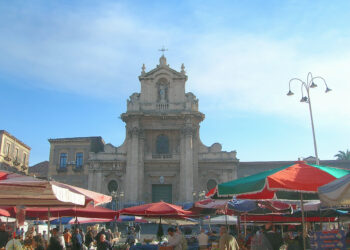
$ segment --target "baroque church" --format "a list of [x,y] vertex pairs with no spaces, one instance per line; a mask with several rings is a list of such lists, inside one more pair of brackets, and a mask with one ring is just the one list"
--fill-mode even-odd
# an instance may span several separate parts
[[185,91],[186,83],[188,78],[183,63],[179,72],[170,68],[164,55],[159,58],[159,65],[147,72],[144,65],[139,79],[141,86],[141,93],[133,93],[127,101],[127,111],[121,115],[121,119],[126,123],[125,141],[117,147],[104,141],[101,137],[82,137],[49,139],[50,145],[49,169],[48,176],[52,179],[107,194],[111,194],[118,200],[118,204],[123,204],[127,205],[153,202],[161,200],[179,204],[199,199],[206,192],[217,184],[237,178],[238,161],[236,157],[236,151],[227,152],[222,150],[221,144],[215,143],[210,146],[205,146],[200,139],[200,124],[206,116],[198,110],[198,100],[193,93]]

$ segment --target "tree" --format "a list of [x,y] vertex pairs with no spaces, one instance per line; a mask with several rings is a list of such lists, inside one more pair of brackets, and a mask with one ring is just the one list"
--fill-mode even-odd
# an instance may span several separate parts
[[347,152],[343,151],[339,151],[337,152],[339,153],[334,156],[337,157],[337,160],[350,160],[350,151],[348,150],[345,151]]

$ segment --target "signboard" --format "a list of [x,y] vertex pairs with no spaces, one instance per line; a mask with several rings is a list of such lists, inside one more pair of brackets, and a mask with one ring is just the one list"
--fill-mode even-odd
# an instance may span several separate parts
[[316,232],[310,237],[310,241],[311,249],[318,250],[332,249],[333,250],[341,250],[346,249],[345,237],[346,235],[345,231],[339,230],[334,230],[332,231],[328,231]]

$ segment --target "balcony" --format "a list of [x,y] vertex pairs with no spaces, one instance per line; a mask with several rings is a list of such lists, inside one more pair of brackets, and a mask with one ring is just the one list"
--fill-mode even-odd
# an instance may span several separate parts
[[82,172],[83,170],[83,165],[77,166],[78,165],[74,165],[72,168],[73,171],[76,172]]
[[169,108],[169,104],[167,103],[158,103],[157,105],[156,103],[156,108],[159,110],[168,110]]
[[58,173],[67,172],[67,167],[65,166],[66,167],[61,166],[63,167],[57,167],[56,169]]
[[152,154],[152,159],[168,159],[172,158],[172,154]]

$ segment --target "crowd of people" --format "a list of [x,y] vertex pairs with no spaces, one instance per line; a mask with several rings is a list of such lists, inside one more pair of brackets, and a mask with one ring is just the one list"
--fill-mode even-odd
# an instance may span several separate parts
[[88,227],[86,233],[80,228],[76,226],[72,230],[66,229],[61,233],[57,228],[53,228],[50,232],[50,237],[48,240],[48,236],[44,230],[43,233],[38,233],[35,227],[30,227],[27,232],[18,229],[15,233],[10,233],[11,230],[6,230],[5,224],[0,224],[0,249],[13,250],[45,250],[43,249],[52,250],[85,250],[89,249],[106,250],[111,250],[114,243],[118,242],[120,238],[120,232],[112,233],[110,229],[107,230],[103,227],[98,231],[92,227]]
[[[206,233],[204,229],[198,234],[197,239],[200,250],[205,250],[209,248],[223,250],[234,250],[238,249],[245,250],[278,250],[282,249],[287,250],[296,250],[303,249],[303,241],[301,231],[294,228],[293,232],[288,230],[282,234],[281,230],[276,230],[275,226],[268,222],[264,227],[257,227],[247,230],[245,235],[241,234],[237,235],[237,232],[231,231],[225,226],[220,226],[220,233],[218,236],[214,230]],[[307,241],[307,246],[309,246],[308,237],[306,237]]]

